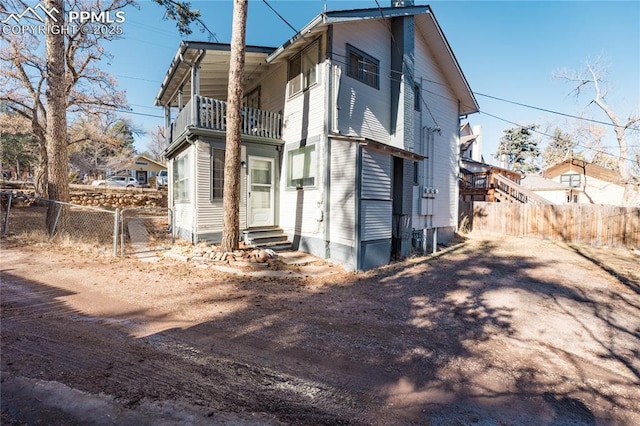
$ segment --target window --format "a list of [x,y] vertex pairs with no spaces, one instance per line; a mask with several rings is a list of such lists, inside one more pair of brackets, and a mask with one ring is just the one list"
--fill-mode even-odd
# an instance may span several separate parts
[[560,176],[560,183],[570,187],[580,187],[581,183],[581,175],[579,174],[565,174]]
[[414,86],[414,110],[417,111],[421,111],[422,109],[422,102],[421,89],[420,85],[416,84]]
[[315,144],[288,151],[287,184],[287,186],[291,188],[295,187],[298,188],[315,186],[316,162]]
[[243,107],[253,108],[258,109],[260,108],[260,91],[261,87],[259,86],[247,94],[243,97]]
[[212,168],[211,172],[212,188],[212,199],[223,199],[224,177],[225,150],[221,149],[212,149],[211,154],[211,162]]
[[317,39],[299,53],[292,57],[289,62],[289,97],[307,89],[317,81],[316,70],[316,65],[318,64],[320,55],[320,45]]
[[348,66],[347,75],[379,90],[379,61],[363,52],[350,45],[347,45]]
[[176,202],[189,202],[189,175],[190,171],[189,162],[189,156],[187,152],[180,157],[174,158],[173,177],[173,197]]

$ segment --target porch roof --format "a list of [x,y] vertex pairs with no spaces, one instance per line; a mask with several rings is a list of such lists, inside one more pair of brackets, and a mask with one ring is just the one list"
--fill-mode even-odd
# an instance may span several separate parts
[[373,149],[386,152],[392,156],[414,161],[421,161],[428,157],[411,151],[410,151],[370,139],[365,137],[353,136],[332,133],[328,136],[332,139],[336,139],[348,141],[372,148]]
[[[192,64],[199,61],[201,65],[199,79],[199,94],[215,99],[226,100],[228,88],[228,72],[230,64],[230,44],[187,41],[182,41],[169,67],[155,100],[155,106],[177,106],[177,92],[182,88],[184,105],[191,99],[191,81],[190,74]],[[265,59],[276,48],[260,46],[246,46],[244,84],[249,84],[252,80],[261,78],[268,68]]]

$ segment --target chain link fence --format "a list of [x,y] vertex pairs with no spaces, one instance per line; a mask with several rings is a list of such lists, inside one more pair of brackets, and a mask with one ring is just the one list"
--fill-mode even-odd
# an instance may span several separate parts
[[174,241],[172,235],[173,216],[171,209],[156,207],[109,209],[65,203],[13,192],[0,192],[0,215],[2,236],[20,239],[27,243],[31,241],[54,241],[64,239],[76,244],[85,244],[111,252],[114,256],[146,253],[169,249]]
[[2,208],[2,235],[23,238],[27,241],[32,240],[55,239],[67,238],[71,241],[110,249],[115,253],[117,240],[114,236],[117,230],[118,216],[118,211],[88,206],[83,206],[46,199],[23,194],[15,194],[11,192],[1,192],[0,197]]

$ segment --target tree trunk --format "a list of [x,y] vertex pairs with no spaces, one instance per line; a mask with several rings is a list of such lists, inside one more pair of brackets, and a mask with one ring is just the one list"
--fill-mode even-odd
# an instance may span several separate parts
[[[65,71],[65,60],[64,35],[57,31],[50,30],[46,32],[45,39],[47,63],[47,76],[46,105],[47,115],[46,142],[48,179],[47,184],[47,190],[49,199],[65,202],[69,202],[67,133],[67,123],[66,119],[67,101],[65,93],[66,84]],[[57,23],[48,17],[46,25],[60,26],[64,24],[64,5],[62,0],[45,0],[45,6],[47,10],[57,9]],[[47,227],[50,231],[58,213],[57,209],[51,204],[47,212]],[[58,223],[64,227],[67,223],[64,210]]]
[[234,7],[230,59],[229,82],[227,101],[227,125],[224,176],[224,192],[223,196],[224,226],[222,235],[221,248],[224,252],[238,250],[240,237],[239,223],[240,189],[240,167],[242,110],[243,82],[245,57],[245,38],[248,0],[234,0]]

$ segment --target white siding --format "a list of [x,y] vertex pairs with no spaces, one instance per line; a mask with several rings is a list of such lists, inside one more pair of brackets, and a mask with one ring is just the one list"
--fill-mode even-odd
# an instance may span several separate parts
[[250,90],[252,90],[259,86],[260,88],[260,109],[272,112],[282,112],[284,108],[286,91],[287,77],[287,63],[281,63],[283,64],[273,65],[272,68],[262,79],[252,86]]
[[[434,134],[433,141],[434,145],[432,155],[423,161],[421,172],[421,185],[426,186],[431,186],[439,190],[434,202],[433,227],[453,227],[457,226],[458,190],[457,176],[458,172],[458,143],[459,139],[458,102],[449,87],[447,79],[435,61],[426,41],[420,33],[416,31],[415,50],[415,71],[416,81],[422,84],[422,112],[416,113],[415,122],[415,133],[419,138],[416,144],[416,150],[428,156],[427,139],[425,135],[424,127],[440,127],[440,132]],[[429,167],[433,167],[433,182],[429,180]]]
[[[211,175],[211,148],[209,143],[199,141],[196,145],[197,158],[196,161],[196,198],[197,217],[196,232],[200,234],[214,232],[221,232],[224,226],[224,220],[223,199],[218,199],[212,200]],[[240,174],[241,183],[240,194],[240,229],[244,229],[246,225],[246,169],[241,169]],[[241,158],[246,159],[246,149],[243,145],[241,148],[242,153]]]
[[284,150],[280,189],[280,227],[289,235],[299,235],[318,238],[322,238],[322,222],[320,221],[324,202],[322,191],[324,184],[323,174],[325,170],[323,161],[325,153],[324,138],[315,137],[307,142],[315,144],[316,166],[317,164],[315,186],[299,190],[287,188],[288,151],[293,145],[298,146],[297,144],[289,145]]
[[[195,202],[193,177],[190,180],[190,195],[189,202],[185,202],[175,203],[172,184],[169,188],[169,205],[173,207],[174,211],[174,221],[176,237],[190,241],[194,232],[195,212]],[[193,162],[192,160],[194,153],[192,146],[185,149],[188,151],[191,177],[193,174]],[[173,184],[173,177],[174,163],[175,159],[169,162],[170,183]]]
[[355,172],[355,158],[356,144],[350,142],[333,140],[331,143],[331,154],[330,205],[329,209],[330,219],[330,238],[332,242],[352,247],[354,245],[355,207],[355,185],[356,181]]
[[[369,20],[341,25],[335,25],[333,33],[333,64],[341,66],[341,75],[338,94],[338,129],[343,134],[367,137],[380,142],[389,143],[390,113],[390,35],[385,22]],[[347,43],[378,60],[380,72],[380,85],[379,90],[347,76]]]
[[197,166],[196,175],[197,179],[196,186],[198,215],[197,232],[200,233],[223,230],[223,218],[222,199],[211,201],[211,149],[209,143],[198,142],[196,145],[197,159],[196,168]]
[[[327,66],[323,63],[316,66],[317,83],[312,86],[307,90],[287,98],[284,106],[283,123],[283,138],[287,143],[301,140],[316,135],[325,133],[325,114],[327,98],[326,90],[325,77]],[[284,91],[288,94],[288,88]]]

